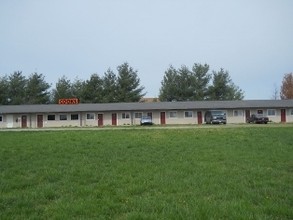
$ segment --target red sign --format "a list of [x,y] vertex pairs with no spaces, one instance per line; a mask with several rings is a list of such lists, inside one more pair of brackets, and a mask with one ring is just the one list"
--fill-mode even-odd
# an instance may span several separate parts
[[58,100],[58,104],[63,105],[78,104],[79,104],[79,99],[75,98],[63,98],[65,99],[60,99]]

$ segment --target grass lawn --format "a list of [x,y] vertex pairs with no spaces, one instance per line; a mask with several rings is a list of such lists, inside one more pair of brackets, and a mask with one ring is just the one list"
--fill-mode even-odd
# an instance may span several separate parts
[[12,131],[0,132],[0,219],[185,219],[293,219],[293,126],[248,126],[233,128],[222,126],[211,126],[210,128],[166,129],[105,129],[58,131]]

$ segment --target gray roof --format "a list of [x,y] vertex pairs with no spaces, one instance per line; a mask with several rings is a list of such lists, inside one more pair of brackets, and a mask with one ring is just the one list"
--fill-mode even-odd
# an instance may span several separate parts
[[45,113],[68,112],[103,112],[112,111],[110,112],[119,111],[145,111],[162,110],[160,111],[169,110],[185,110],[194,109],[198,110],[217,109],[238,109],[271,108],[293,108],[293,100],[241,100],[239,101],[200,101],[178,102],[163,102],[141,103],[110,103],[88,104],[66,105],[51,104],[31,105],[0,105],[0,114],[15,113]]

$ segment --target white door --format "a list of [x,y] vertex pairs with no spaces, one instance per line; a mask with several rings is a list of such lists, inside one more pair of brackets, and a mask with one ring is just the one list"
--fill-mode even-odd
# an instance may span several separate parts
[[7,128],[13,128],[13,115],[7,115],[6,118],[7,124]]

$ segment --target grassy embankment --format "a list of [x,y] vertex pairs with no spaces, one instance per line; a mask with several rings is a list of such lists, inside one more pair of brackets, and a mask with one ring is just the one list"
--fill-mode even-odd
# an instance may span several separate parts
[[61,131],[0,132],[0,219],[76,219],[87,218],[110,219],[293,219],[293,126],[284,127],[264,126],[222,129],[221,126],[203,129],[148,129]]

